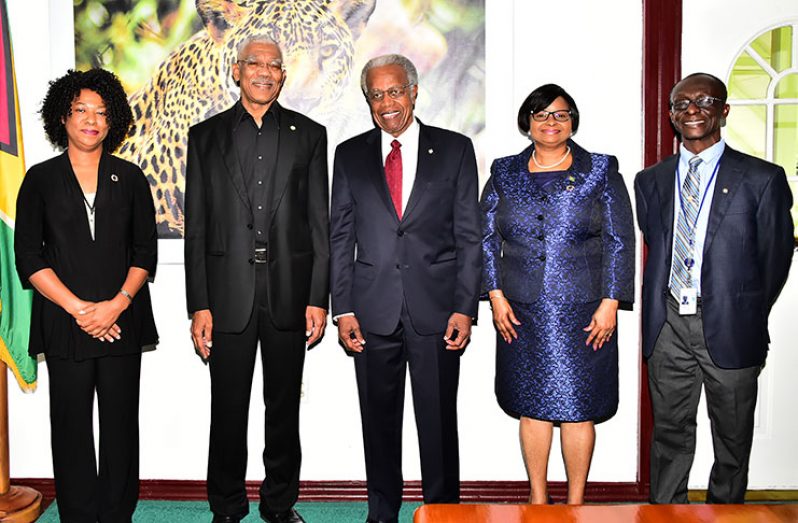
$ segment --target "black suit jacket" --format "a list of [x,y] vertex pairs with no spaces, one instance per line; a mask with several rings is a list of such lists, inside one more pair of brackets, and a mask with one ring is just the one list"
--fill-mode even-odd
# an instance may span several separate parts
[[[787,278],[793,254],[793,226],[790,214],[793,199],[782,167],[734,150],[727,145],[721,159],[714,190],[704,248],[701,275],[703,327],[707,347],[715,364],[723,368],[742,368],[764,364],[769,343],[768,318],[770,310]],[[635,187],[638,221],[649,249],[643,283],[643,352],[645,357],[650,356],[665,320],[672,252],[675,186],[675,172],[679,156],[671,156],[660,163],[639,173],[635,180]]]
[[[253,308],[255,283],[253,215],[232,134],[234,109],[232,108],[190,128],[189,133],[185,204],[185,258],[188,313],[209,308],[213,315],[214,329],[223,332],[240,332],[245,328]],[[268,301],[271,318],[277,329],[296,330],[305,328],[305,309],[309,305],[327,308],[329,285],[329,243],[327,145],[325,128],[304,116],[281,107],[279,113],[277,163],[270,184],[269,201],[261,203],[270,209],[268,237]]]
[[457,312],[476,318],[481,274],[480,218],[478,206],[478,178],[473,145],[467,137],[450,131],[424,125],[419,122],[419,147],[416,177],[402,220],[398,219],[386,184],[381,148],[380,130],[376,128],[339,144],[335,153],[331,210],[332,288],[333,315],[354,311],[363,329],[377,334],[388,335],[397,327],[404,299],[416,333],[427,335],[443,332],[452,313]]
[[[31,167],[24,178],[18,195],[14,242],[16,266],[23,288],[32,288],[29,277],[44,268],[52,269],[65,286],[81,299],[92,301],[110,300],[119,292],[131,267],[145,269],[151,282],[156,272],[157,256],[157,240],[154,205],[147,180],[138,166],[105,152],[101,156],[98,168],[96,197],[94,203],[96,221],[94,239],[91,234],[82,191],[66,151],[60,155]],[[29,355],[43,353],[48,356],[80,360],[111,355],[140,353],[143,346],[155,344],[158,338],[152,311],[149,289],[146,282],[136,294],[129,308],[122,312],[116,322],[122,330],[122,339],[112,344],[94,338],[80,329],[70,314],[38,292],[34,292],[31,315]]]

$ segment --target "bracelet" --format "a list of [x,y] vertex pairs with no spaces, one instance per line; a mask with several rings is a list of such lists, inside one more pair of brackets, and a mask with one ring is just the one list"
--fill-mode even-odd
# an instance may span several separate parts
[[123,295],[126,298],[131,302],[133,301],[133,297],[124,289],[119,290],[119,294]]

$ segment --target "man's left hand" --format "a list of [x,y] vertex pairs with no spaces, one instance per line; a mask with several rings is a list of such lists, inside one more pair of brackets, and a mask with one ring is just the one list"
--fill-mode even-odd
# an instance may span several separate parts
[[[449,319],[446,331],[444,337],[447,345],[446,350],[463,350],[469,342],[472,323],[471,317],[461,313],[452,313]],[[456,336],[452,336],[456,333]]]
[[326,325],[326,319],[327,313],[326,309],[314,306],[307,306],[305,315],[306,319],[306,329],[307,345],[310,346],[317,342],[323,335]]

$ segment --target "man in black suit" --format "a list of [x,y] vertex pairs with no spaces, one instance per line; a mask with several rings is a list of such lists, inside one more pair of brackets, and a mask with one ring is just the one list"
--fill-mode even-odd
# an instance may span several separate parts
[[676,84],[670,94],[671,121],[683,140],[679,153],[638,174],[635,181],[638,220],[649,250],[643,280],[643,353],[647,360],[655,430],[651,447],[651,503],[686,503],[688,478],[695,450],[696,413],[703,384],[712,430],[715,461],[710,474],[707,501],[711,503],[743,503],[746,489],[757,393],[757,378],[768,353],[768,315],[787,277],[793,254],[792,198],[783,168],[727,147],[720,131],[728,114],[727,91],[722,81],[712,75],[696,72]]
[[240,100],[230,109],[191,128],[189,136],[185,208],[185,261],[188,311],[192,316],[192,336],[196,349],[210,364],[212,406],[207,489],[214,522],[237,522],[249,512],[245,486],[249,400],[258,341],[261,347],[266,411],[264,463],[266,475],[260,489],[260,515],[268,522],[303,521],[292,506],[297,501],[301,455],[298,427],[299,404],[305,346],[319,341],[325,328],[329,283],[329,254],[328,185],[325,129],[305,116],[280,106],[276,101],[285,78],[280,48],[267,36],[250,37],[240,47],[231,71],[241,90]]
[[412,63],[401,55],[387,55],[371,59],[362,70],[361,85],[377,127],[339,145],[335,154],[331,211],[332,304],[341,343],[354,355],[361,410],[368,490],[369,521],[397,521],[402,495],[401,451],[405,377],[409,365],[419,439],[424,502],[453,503],[459,502],[459,461],[456,405],[460,356],[470,336],[472,318],[476,317],[480,282],[481,260],[477,170],[473,146],[468,137],[414,121],[413,112],[418,89],[418,75]]

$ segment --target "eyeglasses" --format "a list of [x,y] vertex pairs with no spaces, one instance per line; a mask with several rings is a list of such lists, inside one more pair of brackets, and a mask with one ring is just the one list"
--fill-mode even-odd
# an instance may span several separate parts
[[382,101],[386,95],[392,99],[397,99],[402,97],[407,93],[407,88],[413,86],[412,82],[404,85],[391,87],[385,91],[375,89],[366,93],[366,97],[370,103],[376,103]]
[[571,119],[572,113],[570,110],[560,110],[551,112],[547,111],[540,111],[531,113],[532,119],[537,122],[546,122],[549,118],[549,116],[553,116],[555,121],[560,122],[566,122]]
[[720,98],[709,96],[702,96],[695,99],[683,99],[671,102],[670,107],[673,112],[683,112],[687,110],[692,102],[698,109],[706,109],[711,107],[718,102],[725,102],[725,100]]
[[279,74],[285,71],[285,67],[281,60],[273,60],[270,62],[263,62],[253,58],[246,59],[240,60],[236,62],[254,70],[259,70],[268,69],[273,74]]

